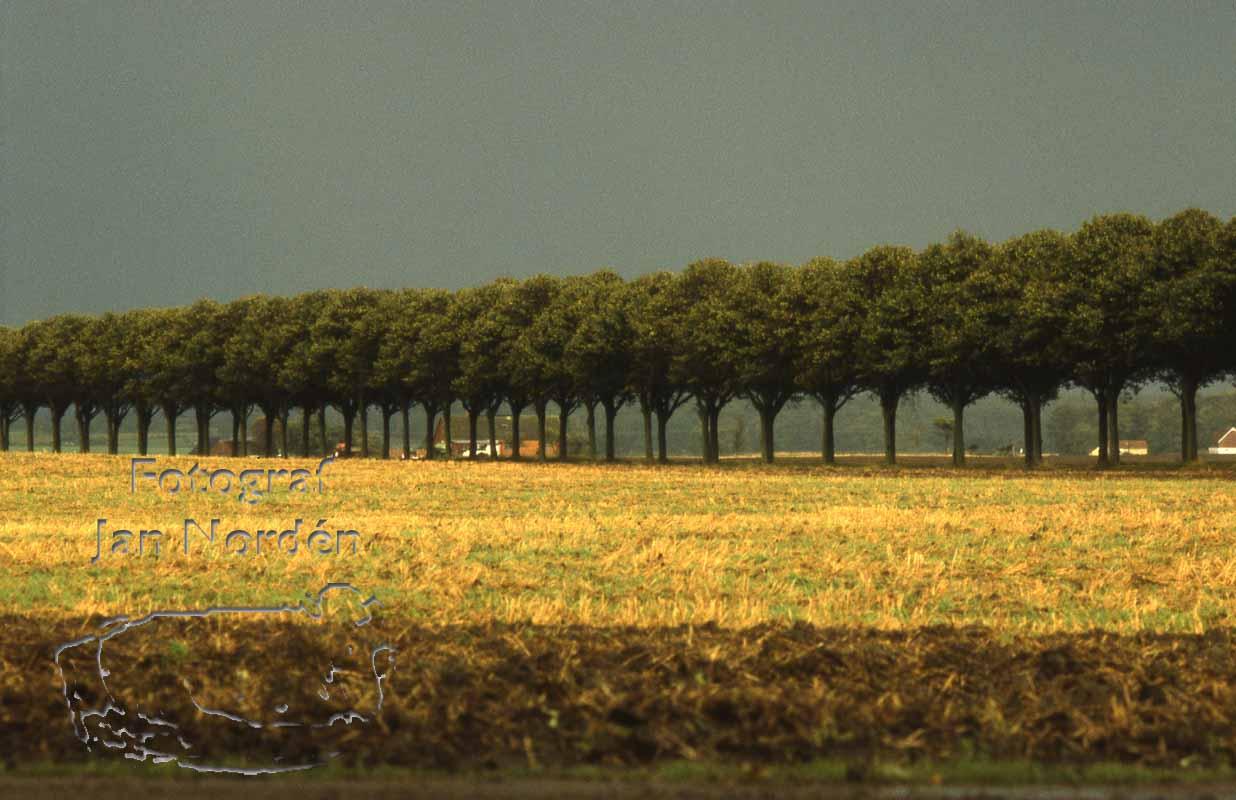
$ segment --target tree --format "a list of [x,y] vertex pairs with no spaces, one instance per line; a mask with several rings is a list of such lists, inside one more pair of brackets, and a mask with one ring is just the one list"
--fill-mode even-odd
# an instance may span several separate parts
[[287,310],[288,339],[290,343],[281,362],[272,364],[272,377],[290,405],[301,409],[301,452],[309,456],[311,448],[311,422],[316,413],[322,456],[329,455],[333,448],[327,437],[325,415],[328,398],[326,385],[329,363],[317,360],[313,338],[313,326],[330,300],[330,293],[324,289],[300,294],[290,300]]
[[369,289],[355,288],[328,292],[310,328],[310,347],[316,373],[325,378],[325,397],[337,408],[344,419],[344,451],[346,456],[352,456],[354,426],[359,415],[361,420],[362,455],[368,456],[367,417],[374,366],[380,352],[382,331],[372,323],[381,293]]
[[1062,315],[1067,314],[1057,283],[1066,272],[1070,245],[1067,237],[1053,230],[1040,230],[1010,240],[997,247],[991,259],[981,264],[973,278],[984,298],[981,308],[989,315],[986,325],[992,338],[989,356],[996,378],[996,390],[1022,409],[1025,461],[1028,469],[1041,464],[1043,435],[1042,410],[1045,404],[1054,399],[1068,376],[1068,349],[1062,334]]
[[113,313],[109,312],[91,322],[89,344],[79,350],[79,369],[81,384],[81,396],[77,402],[78,408],[79,435],[84,444],[83,450],[88,452],[90,421],[96,410],[103,412],[106,423],[107,450],[109,454],[119,453],[119,428],[134,406],[134,391],[137,380],[137,365],[130,355],[141,333],[136,324],[142,316],[139,312]]
[[[9,396],[15,400],[25,421],[26,451],[34,452],[35,417],[42,404],[42,393],[33,373],[33,362],[29,354],[34,343],[33,325],[27,325],[20,329],[13,330],[10,342],[0,353],[0,365],[4,370],[4,381],[8,388]],[[15,422],[14,411],[10,409],[9,419]]]
[[174,337],[173,350],[176,359],[173,365],[177,379],[177,386],[184,393],[178,398],[184,408],[193,408],[197,433],[196,453],[207,454],[210,450],[210,422],[217,413],[226,407],[226,400],[221,396],[217,376],[224,357],[227,318],[222,304],[206,299],[197,301],[174,316],[174,326],[171,332]]
[[1149,295],[1151,319],[1148,323],[1159,375],[1181,402],[1181,458],[1186,463],[1198,460],[1198,443],[1196,398],[1199,388],[1219,378],[1231,365],[1232,342],[1229,322],[1236,313],[1236,263],[1222,256],[1222,223],[1210,214],[1195,208],[1183,211],[1155,226],[1150,271],[1155,291]]
[[[158,370],[159,358],[155,350],[165,312],[153,309],[137,309],[120,314],[122,332],[118,345],[113,345],[118,373],[123,376],[123,386],[118,394],[131,403],[136,423],[139,455],[148,455],[150,427],[160,404]],[[119,420],[113,425],[109,423],[109,452],[113,436],[118,439]]]
[[62,452],[62,421],[67,410],[80,396],[79,349],[88,341],[83,336],[89,323],[85,316],[67,314],[28,324],[24,330],[27,340],[23,352],[24,370],[28,375],[32,385],[50,412],[52,425],[52,448],[54,452]]
[[924,349],[929,392],[952,410],[952,465],[961,468],[965,463],[964,411],[967,407],[993,390],[995,385],[992,313],[987,283],[982,280],[983,270],[992,259],[993,250],[985,241],[960,231],[953,234],[946,243],[932,245],[919,255],[917,274],[921,282],[924,302],[921,313],[925,316],[926,334]]
[[247,455],[247,418],[254,405],[261,410],[264,418],[262,452],[268,458],[275,454],[274,432],[277,426],[280,430],[279,453],[286,455],[288,451],[287,424],[295,384],[290,385],[282,379],[282,370],[292,357],[303,333],[294,302],[285,298],[255,295],[228,304],[229,330],[218,375],[221,392],[227,399],[235,417],[242,421],[236,432],[241,448],[237,453]]
[[503,338],[509,333],[502,319],[502,304],[506,298],[509,283],[492,283],[456,292],[450,303],[449,316],[459,338],[458,364],[452,388],[468,415],[470,458],[477,458],[480,414],[488,416],[491,458],[496,455],[495,414],[502,401],[505,387],[501,366]]
[[1061,316],[1063,335],[1074,382],[1091,392],[1099,408],[1100,466],[1120,464],[1118,409],[1120,396],[1150,374],[1153,365],[1149,358],[1155,323],[1146,312],[1154,288],[1150,282],[1155,228],[1147,218],[1132,213],[1093,217],[1072,236],[1066,274],[1056,276],[1053,287],[1061,296],[1054,300],[1057,308],[1068,310]]
[[673,373],[675,356],[682,351],[681,308],[678,304],[675,276],[664,271],[643,276],[627,284],[622,298],[632,329],[632,372],[630,376],[630,389],[639,402],[643,419],[645,458],[650,462],[653,458],[652,415],[657,417],[657,459],[662,462],[668,461],[666,428],[671,415],[691,398],[690,390],[676,382]]
[[177,455],[176,423],[180,415],[191,407],[199,387],[193,386],[198,374],[194,368],[189,345],[193,322],[186,308],[151,310],[142,324],[142,334],[133,344],[132,352],[138,363],[140,393],[134,393],[134,397],[146,397],[163,415],[166,426],[167,448],[169,455]]
[[17,330],[4,326],[0,326],[0,452],[10,451],[10,436],[12,424],[20,418],[23,412],[25,396],[20,379],[19,366],[21,354],[20,347],[21,338]]
[[547,442],[546,419],[548,403],[561,400],[560,413],[561,425],[565,427],[567,417],[579,402],[574,385],[563,367],[562,354],[571,332],[569,321],[564,321],[562,316],[568,306],[556,303],[563,287],[561,279],[545,275],[536,275],[520,283],[516,292],[517,316],[522,322],[505,366],[512,387],[517,394],[531,403],[537,416],[538,428],[538,459],[547,459]]
[[[791,270],[784,266],[768,262],[762,262],[740,269],[729,293],[729,315],[733,321],[730,339],[737,376],[736,384],[760,414],[762,455],[765,463],[772,463],[775,455],[775,421],[778,414],[800,391],[796,378],[801,343],[798,337],[799,322],[791,302]],[[713,442],[716,437],[714,424]]]
[[859,376],[857,368],[856,343],[859,336],[861,317],[846,311],[856,306],[858,299],[846,297],[853,287],[842,266],[829,258],[817,258],[793,273],[786,290],[788,318],[795,321],[793,336],[797,346],[794,351],[795,382],[821,405],[823,417],[821,451],[824,464],[835,464],[835,415],[857,393]]
[[[721,259],[708,259],[690,264],[673,282],[673,301],[663,311],[660,334],[673,343],[671,384],[682,388],[685,396],[694,398],[701,425],[703,461],[713,463],[719,460],[719,416],[724,407],[742,392],[744,371],[755,365],[744,363],[752,354],[739,352],[738,334],[744,316],[750,309],[739,308],[742,276],[738,268]],[[663,435],[664,426],[659,421],[659,440]]]
[[882,411],[886,463],[892,465],[896,460],[896,413],[900,401],[906,394],[922,385],[926,378],[925,362],[922,356],[922,344],[925,338],[922,286],[916,275],[917,259],[913,250],[905,247],[879,246],[846,263],[845,274],[850,286],[844,295],[849,303],[842,313],[855,315],[861,320],[855,352],[860,384],[878,398]]
[[260,366],[252,351],[262,337],[263,309],[263,297],[251,296],[232,301],[223,306],[220,330],[223,337],[219,360],[214,381],[220,403],[232,415],[232,455],[248,456],[248,419],[252,412],[263,381],[270,373]]
[[585,398],[589,413],[590,446],[595,456],[592,410],[595,404],[600,404],[605,414],[605,461],[615,460],[615,418],[620,408],[633,398],[628,384],[633,367],[632,347],[634,335],[623,299],[625,288],[620,277],[611,271],[601,271],[590,276],[575,298],[580,307],[573,315],[576,320],[576,328],[567,344],[565,355],[567,366]]
[[[392,387],[401,394],[406,410],[415,399],[426,411],[426,458],[434,458],[434,428],[437,414],[448,409],[454,397],[452,386],[456,379],[460,337],[451,325],[449,293],[441,290],[403,290],[395,293],[388,301],[391,305],[388,327],[381,338],[375,369],[379,381]],[[405,415],[405,433],[408,428]]]
[[568,356],[568,348],[578,329],[585,311],[590,278],[576,276],[560,279],[538,276],[525,283],[525,290],[536,292],[541,301],[530,325],[521,332],[518,341],[521,382],[528,391],[537,414],[540,440],[539,457],[545,459],[545,417],[546,401],[552,401],[558,408],[558,458],[565,461],[568,456],[568,423],[570,414],[582,404],[586,387]]
[[371,402],[378,407],[382,418],[382,431],[381,458],[389,460],[391,447],[391,421],[395,414],[401,414],[403,425],[403,451],[405,456],[411,453],[410,430],[410,413],[412,401],[406,381],[407,375],[400,361],[385,361],[384,356],[388,355],[386,341],[392,326],[402,310],[402,294],[398,292],[383,292],[365,325],[376,328],[377,347],[373,367],[370,371],[368,391]]

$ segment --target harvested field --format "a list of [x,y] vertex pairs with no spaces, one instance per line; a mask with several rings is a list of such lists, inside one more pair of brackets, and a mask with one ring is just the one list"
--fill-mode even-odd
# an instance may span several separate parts
[[[813,464],[641,465],[340,462],[331,466],[324,492],[300,494],[277,488],[250,504],[216,491],[173,494],[142,483],[132,492],[127,457],[5,454],[0,456],[0,751],[7,766],[125,764],[129,745],[88,752],[68,712],[107,696],[87,684],[68,699],[51,656],[57,646],[91,633],[106,618],[172,609],[280,605],[337,580],[378,596],[381,606],[367,635],[399,653],[366,725],[290,730],[237,725],[202,708],[272,721],[272,709],[309,707],[321,688],[373,709],[373,687],[342,638],[272,621],[231,620],[109,641],[108,687],[122,707],[176,719],[195,759],[232,768],[329,764],[490,774],[582,769],[645,770],[678,763],[748,765],[752,771],[840,763],[840,777],[867,778],[883,764],[932,765],[977,759],[1031,764],[1230,769],[1236,764],[1236,678],[1230,621],[1236,610],[1234,471],[1217,464],[1182,470],[1138,466],[1106,473],[1060,465],[1030,476],[1011,461],[987,460],[964,472],[921,461],[893,470],[857,463],[829,469]],[[297,518],[361,532],[357,553],[235,554],[222,547],[225,531],[285,528]],[[186,518],[222,520],[218,540],[183,553],[174,541],[158,555],[96,554],[96,527],[176,530]],[[317,466],[283,461],[217,459],[206,467],[232,470]],[[193,459],[159,459],[157,468],[190,469]],[[155,730],[148,743],[175,749],[176,738]]]
[[[341,462],[330,467],[323,495],[274,491],[251,506],[223,493],[168,494],[145,482],[130,494],[130,462],[124,457],[0,453],[0,612],[80,617],[144,613],[157,608],[285,602],[330,580],[346,580],[380,596],[389,612],[418,625],[509,623],[655,626],[715,623],[732,629],[776,621],[900,630],[933,625],[984,625],[1004,634],[1102,630],[1196,633],[1227,624],[1236,607],[1236,566],[1231,545],[1236,523],[1236,472],[1216,467],[1153,472],[1056,469],[1029,476],[1013,462],[965,472],[934,467],[826,469],[814,464],[647,467],[639,465]],[[288,529],[297,519],[362,533],[357,555],[228,555],[220,540],[231,530]],[[98,518],[115,528],[182,530],[186,520],[220,519],[219,541],[207,547],[196,534],[188,556],[171,543],[160,556],[108,556],[92,565]],[[233,470],[316,466],[316,462],[222,458],[203,464]],[[160,458],[156,467],[189,470],[194,460]]]
[[[710,626],[666,629],[492,625],[438,628],[383,626],[382,632],[399,651],[399,664],[389,677],[387,700],[373,727],[342,747],[341,763],[460,769],[635,765],[674,760],[792,764],[827,758],[845,760],[858,775],[875,760],[909,762],[977,757],[1057,763],[1122,762],[1158,766],[1230,764],[1236,754],[1236,671],[1231,630],[1214,630],[1203,636],[1148,634],[1129,636],[1101,633],[1003,637],[983,629],[936,628],[899,632],[768,625],[736,631]],[[163,690],[173,679],[241,681],[241,676],[268,676],[249,683],[254,704],[268,705],[301,680],[304,665],[326,661],[341,643],[254,624],[211,630],[209,646],[223,655],[224,673],[200,655],[175,660],[168,641],[118,642],[114,660],[133,665],[147,680],[129,687],[128,703],[176,716]],[[71,733],[65,700],[50,658],[55,645],[75,634],[76,626],[5,617],[6,645],[0,679],[0,749],[9,763],[95,759]],[[245,725],[220,725],[200,743],[199,756],[263,758],[277,745],[285,758],[307,755],[287,748],[336,748],[340,744],[309,739],[256,744]],[[263,645],[273,641],[292,642],[288,648]]]

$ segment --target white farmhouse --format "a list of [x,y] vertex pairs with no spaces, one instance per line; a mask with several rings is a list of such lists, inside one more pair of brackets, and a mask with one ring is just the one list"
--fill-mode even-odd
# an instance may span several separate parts
[[[1149,451],[1148,440],[1119,440],[1119,449],[1120,455],[1148,455]],[[1095,456],[1099,455],[1099,448],[1096,447],[1091,450],[1090,455]]]
[[1209,448],[1209,453],[1219,455],[1236,455],[1236,427],[1233,427],[1217,439],[1216,445]]

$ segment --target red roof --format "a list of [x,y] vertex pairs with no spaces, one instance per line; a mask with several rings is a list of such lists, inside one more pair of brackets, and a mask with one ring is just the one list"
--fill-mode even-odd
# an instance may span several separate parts
[[1217,443],[1217,446],[1222,447],[1236,447],[1236,427],[1233,427],[1220,437]]

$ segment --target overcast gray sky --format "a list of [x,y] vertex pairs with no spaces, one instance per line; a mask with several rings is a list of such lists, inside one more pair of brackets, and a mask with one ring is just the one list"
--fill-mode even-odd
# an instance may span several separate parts
[[996,240],[1044,226],[1069,229],[1096,212],[1132,210],[1159,217],[1193,204],[1228,217],[1236,212],[1236,6],[1232,3],[760,3],[162,2],[7,0],[0,7],[0,322],[14,324],[64,311],[97,311],[330,286],[463,286],[501,275],[584,272],[607,266],[629,276],[710,256],[800,262],[819,253],[845,258],[877,243],[925,244],[960,226]]

